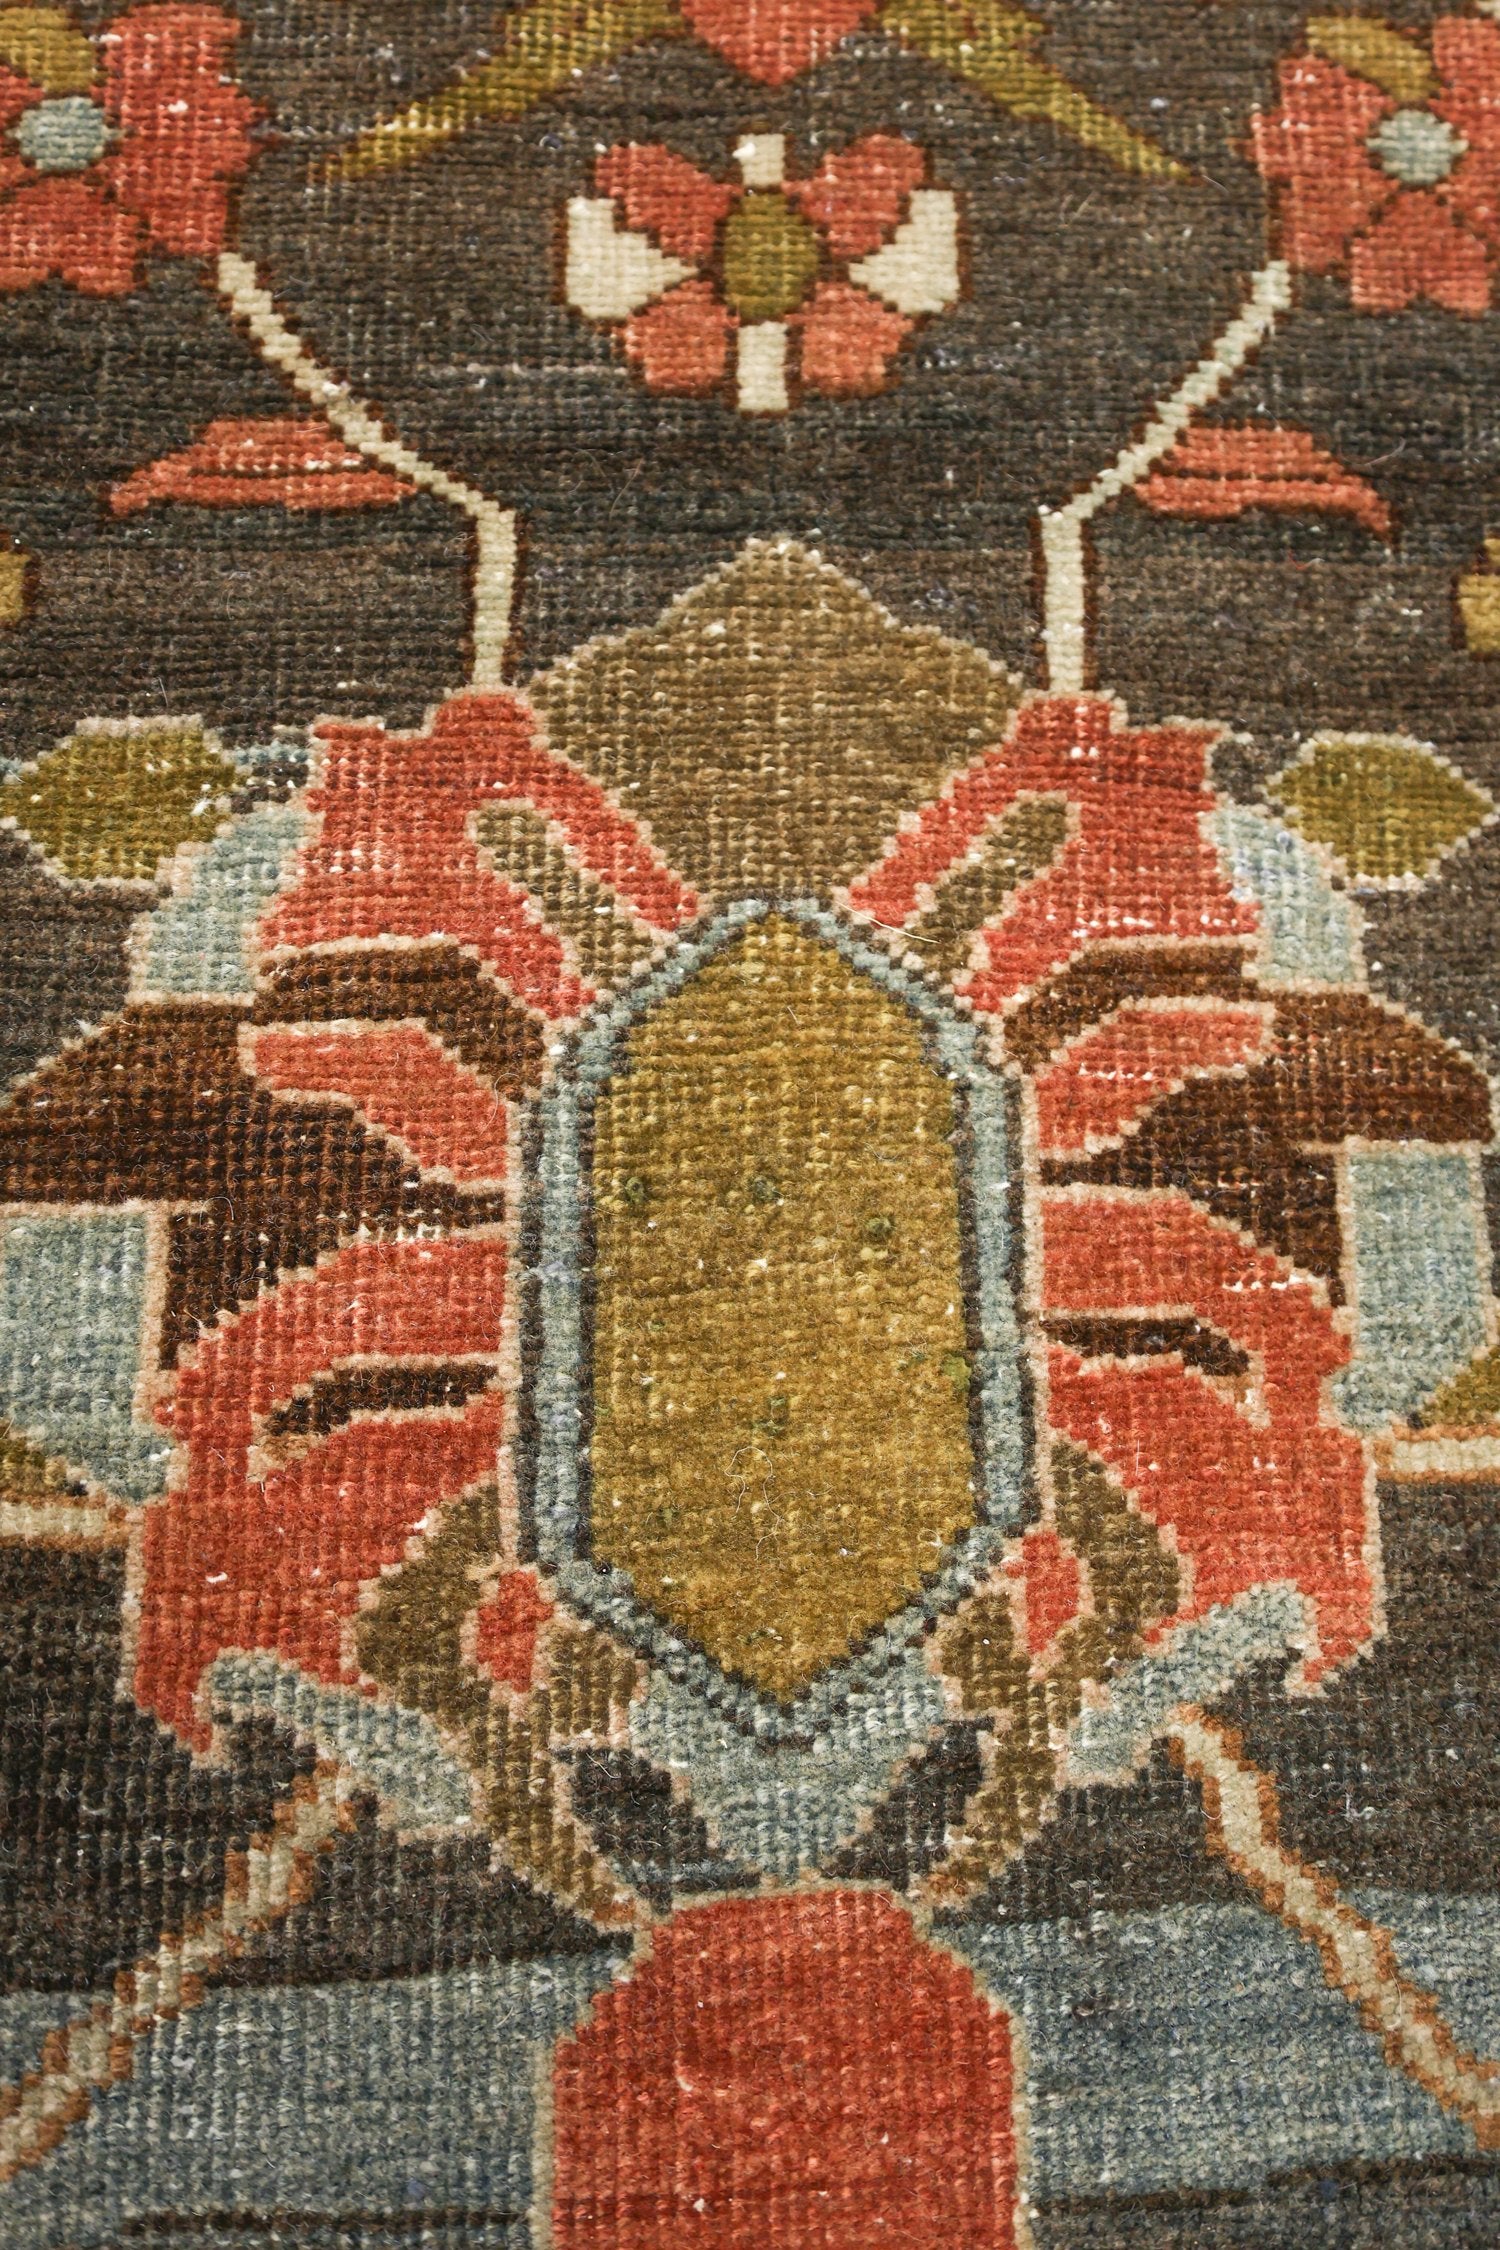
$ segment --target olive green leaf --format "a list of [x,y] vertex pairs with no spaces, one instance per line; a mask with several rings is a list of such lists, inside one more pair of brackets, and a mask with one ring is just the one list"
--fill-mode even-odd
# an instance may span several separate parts
[[885,0],[877,18],[882,28],[980,90],[1000,107],[1016,117],[1048,122],[1123,171],[1158,180],[1185,180],[1190,173],[1161,147],[1097,105],[1035,52],[1046,31],[1045,23],[1003,0]]
[[1352,15],[1310,18],[1305,30],[1310,51],[1381,88],[1391,99],[1407,106],[1425,103],[1438,89],[1437,73],[1426,48],[1415,39],[1374,18]]
[[1470,653],[1477,656],[1500,656],[1500,538],[1486,538],[1484,563],[1461,576],[1456,584],[1457,604],[1466,645]]
[[157,721],[85,722],[73,735],[0,783],[0,818],[24,832],[66,876],[79,880],[150,881],[181,844],[211,837],[230,812],[229,794],[243,783],[238,768],[218,750],[195,718]]
[[[685,37],[691,28],[676,0],[577,0],[559,10],[558,0],[525,0],[501,17],[495,52],[403,111],[370,126],[315,167],[315,179],[352,181],[416,163],[485,120],[515,120],[572,82],[584,69],[608,63],[650,40]],[[876,18],[884,30],[973,85],[1016,117],[1046,120],[1126,172],[1157,180],[1185,180],[1189,172],[1157,144],[1095,104],[1035,53],[1047,25],[1006,0],[886,0]]]
[[1434,1428],[1451,1425],[1472,1426],[1500,1420],[1500,1347],[1491,1347],[1447,1381],[1427,1400],[1416,1419],[1420,1427]]
[[1307,840],[1325,847],[1355,884],[1407,886],[1431,877],[1443,858],[1495,815],[1494,800],[1433,749],[1404,736],[1328,733],[1315,735],[1301,755],[1268,785],[1268,793]]

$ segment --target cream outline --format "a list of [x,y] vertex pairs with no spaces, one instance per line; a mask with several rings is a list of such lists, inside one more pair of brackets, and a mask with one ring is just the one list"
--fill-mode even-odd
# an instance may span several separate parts
[[517,576],[518,545],[516,515],[390,436],[372,409],[318,363],[278,311],[252,264],[232,251],[222,251],[215,266],[216,287],[234,319],[249,336],[260,356],[316,407],[344,440],[360,453],[463,511],[473,527],[471,658],[468,686],[481,689],[498,688],[505,680],[505,654],[511,635]]
[[1256,272],[1240,310],[1148,422],[1140,437],[1125,447],[1085,490],[1057,509],[1042,507],[1038,512],[1042,584],[1043,632],[1049,689],[1055,695],[1078,695],[1086,691],[1089,668],[1090,570],[1084,527],[1104,506],[1132,488],[1187,429],[1196,414],[1215,399],[1268,337],[1292,303],[1292,272],[1287,262],[1276,258]]

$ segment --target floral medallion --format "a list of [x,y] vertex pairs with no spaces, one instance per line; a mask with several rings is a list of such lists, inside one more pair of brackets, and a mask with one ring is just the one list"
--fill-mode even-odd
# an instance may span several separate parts
[[955,197],[947,190],[925,186],[925,154],[908,141],[876,134],[831,157],[806,180],[787,182],[781,135],[745,136],[736,151],[742,185],[728,186],[697,172],[663,146],[612,149],[594,167],[602,198],[574,200],[568,211],[566,286],[569,303],[588,317],[617,326],[628,359],[652,390],[690,395],[712,392],[727,382],[743,413],[781,413],[791,402],[792,385],[833,398],[884,390],[890,364],[921,318],[950,309],[961,293]]
[[[910,1880],[933,1901],[969,1896],[1033,1836],[1067,1782],[1130,1773],[1175,1708],[1276,1657],[1304,1693],[1351,1664],[1382,1629],[1374,1444],[1482,1346],[1487,1316],[1469,1176],[1490,1127],[1488,1086],[1466,1059],[1364,987],[1357,913],[1323,841],[1361,881],[1433,859],[1491,812],[1419,745],[1317,742],[1276,784],[1284,819],[1220,799],[1207,776],[1212,726],[1131,727],[1106,697],[1019,694],[980,652],[895,623],[843,576],[787,542],[753,548],[647,629],[580,650],[531,693],[458,696],[417,736],[329,724],[256,888],[224,890],[213,856],[148,926],[135,1001],[117,1026],[56,1062],[4,1114],[9,1174],[80,1195],[109,1135],[60,1164],[59,1117],[92,1114],[125,1053],[173,1054],[184,1119],[130,1155],[133,1194],[173,1198],[255,1119],[263,1182],[232,1235],[174,1215],[166,1321],[184,1340],[158,1409],[172,1459],[142,1468],[130,1685],[141,1705],[202,1751],[236,1712],[294,1712],[428,1818],[483,1817],[537,1881],[607,1922],[632,1914],[632,1846],[590,1809],[576,1763],[586,1750],[670,1774],[704,1839],[677,1879],[692,1891],[858,1865],[858,1836],[948,1726],[977,1726],[980,1755],[964,1804]],[[256,967],[240,996],[173,996],[185,935],[228,909]],[[846,651],[841,697],[768,735],[757,713],[828,632]],[[336,1162],[358,1224],[322,1249],[286,1183]],[[1411,814],[1376,866],[1346,818],[1385,772]],[[280,1278],[246,1306],[238,1269],[275,1210]],[[893,663],[913,696],[905,739],[883,717]],[[495,1765],[522,1755],[535,1773],[525,1813]],[[1450,1282],[1438,1306],[1423,1279],[1440,1238]],[[87,751],[100,769],[138,738],[99,736]]]
[[1484,1590],[1500,1444],[1493,1095],[1500,1003],[1482,936],[1500,905],[1499,540],[1486,474],[1500,237],[1500,32],[1494,0],[1423,23],[1175,6],[1033,13],[997,0],[519,0],[500,10],[0,4],[0,304],[14,358],[0,580],[0,1034],[0,1794],[5,1797],[0,2236],[54,2250],[209,2236],[658,2250],[1031,2250],[1229,2228],[1266,2244],[1338,2231],[1341,2180],[1362,2242],[1496,2207],[1500,2067],[1489,2057],[1495,1825],[1473,1749],[1499,1711]]

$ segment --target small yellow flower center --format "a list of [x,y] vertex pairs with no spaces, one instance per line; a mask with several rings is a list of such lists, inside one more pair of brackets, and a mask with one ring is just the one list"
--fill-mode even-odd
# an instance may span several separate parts
[[818,274],[819,252],[817,233],[779,190],[747,193],[728,217],[723,238],[724,296],[731,310],[748,322],[774,320],[793,312],[806,298]]

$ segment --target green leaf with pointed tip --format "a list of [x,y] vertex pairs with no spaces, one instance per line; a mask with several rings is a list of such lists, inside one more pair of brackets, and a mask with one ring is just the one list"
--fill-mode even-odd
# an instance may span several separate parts
[[68,876],[78,880],[149,881],[182,843],[211,837],[227,816],[229,794],[243,782],[237,767],[211,744],[195,720],[85,724],[64,742],[0,783],[0,818],[13,822]]
[[1449,1425],[1475,1426],[1500,1420],[1500,1346],[1483,1353],[1438,1389],[1424,1405],[1417,1419],[1421,1426],[1434,1428]]
[[1355,883],[1399,884],[1430,877],[1444,856],[1475,832],[1496,811],[1491,797],[1430,748],[1400,736],[1330,735],[1315,736],[1303,754],[1268,785],[1268,793],[1306,838],[1329,849]]
[[41,1449],[15,1430],[7,1420],[0,1418],[0,1495],[12,1499],[43,1499],[65,1494],[77,1489],[63,1464],[47,1456]]
[[877,19],[883,29],[976,87],[1013,116],[1046,121],[1122,170],[1150,179],[1185,181],[1191,174],[1157,144],[1099,106],[1033,51],[1046,29],[1046,24],[1001,0],[915,0],[884,0]]

